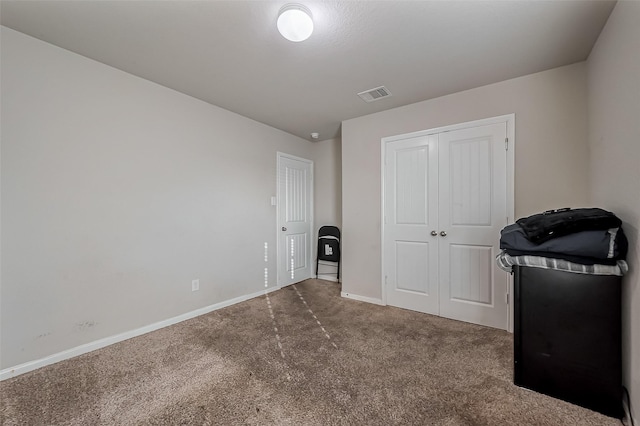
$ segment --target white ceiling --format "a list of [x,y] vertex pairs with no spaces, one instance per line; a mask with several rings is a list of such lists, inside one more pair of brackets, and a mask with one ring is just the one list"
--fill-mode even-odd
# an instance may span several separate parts
[[[313,14],[316,29],[308,41],[294,43],[281,38],[276,28],[277,11],[289,1],[56,1],[1,1],[0,6],[1,24],[8,27],[309,140],[311,132],[318,132],[321,140],[337,136],[343,120],[585,60],[615,4],[612,0],[496,1],[291,1],[305,4]],[[356,93],[385,84],[393,96],[373,103],[364,103]]]

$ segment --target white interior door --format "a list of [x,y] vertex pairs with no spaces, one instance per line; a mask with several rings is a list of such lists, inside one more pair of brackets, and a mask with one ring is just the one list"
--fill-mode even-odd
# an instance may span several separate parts
[[387,143],[385,157],[385,211],[384,242],[387,304],[438,315],[438,238],[430,234],[437,229],[438,219],[437,195],[438,191],[438,166],[437,135],[428,135]]
[[296,283],[311,277],[312,267],[312,253],[313,203],[313,165],[311,161],[283,154],[278,152],[278,283],[280,287]]
[[505,142],[507,135],[507,121],[494,121],[484,125],[438,129],[431,134],[421,133],[405,138],[400,137],[384,142],[384,203],[383,250],[384,292],[387,304],[455,319],[503,329],[507,329],[509,324],[507,274],[496,267],[495,258],[498,252],[500,231],[508,222],[507,155]]
[[507,274],[496,266],[495,258],[499,251],[500,230],[507,224],[506,152],[505,148],[506,122],[441,133],[439,137],[439,163],[440,167],[439,196],[440,287],[440,316],[504,329],[508,328]]

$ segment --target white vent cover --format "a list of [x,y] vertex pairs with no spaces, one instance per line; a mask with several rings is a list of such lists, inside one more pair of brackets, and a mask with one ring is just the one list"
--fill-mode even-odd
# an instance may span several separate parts
[[366,102],[372,102],[384,98],[391,96],[391,94],[388,89],[382,86],[372,89],[368,90],[358,93],[358,96]]

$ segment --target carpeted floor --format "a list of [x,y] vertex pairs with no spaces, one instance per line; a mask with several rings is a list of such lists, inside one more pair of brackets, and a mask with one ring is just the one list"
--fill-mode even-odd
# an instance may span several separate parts
[[0,385],[0,425],[180,425],[237,424],[272,425],[620,425],[619,421],[571,404],[516,387],[512,382],[512,334],[497,330],[390,307],[382,307],[341,298],[339,284],[318,280],[310,280],[170,327],[4,381]]

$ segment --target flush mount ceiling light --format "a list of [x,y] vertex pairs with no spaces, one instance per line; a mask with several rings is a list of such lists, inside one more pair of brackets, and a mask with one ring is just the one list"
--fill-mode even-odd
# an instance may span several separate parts
[[285,5],[280,11],[277,21],[277,27],[282,36],[291,41],[296,42],[304,41],[310,36],[313,31],[313,22],[310,11],[304,6],[296,4]]

